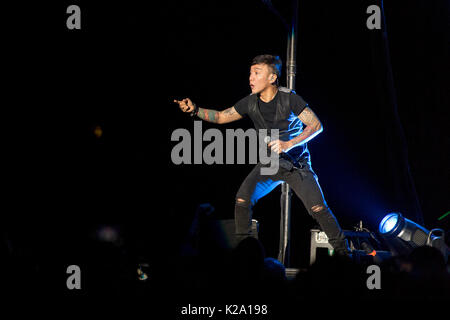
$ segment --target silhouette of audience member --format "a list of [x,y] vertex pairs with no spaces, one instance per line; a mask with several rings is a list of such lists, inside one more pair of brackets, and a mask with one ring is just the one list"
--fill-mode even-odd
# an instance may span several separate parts
[[436,248],[428,246],[421,246],[413,250],[408,257],[411,266],[407,276],[399,285],[401,286],[400,290],[403,296],[419,299],[440,299],[449,297],[449,275],[446,268],[446,264],[442,253]]
[[331,257],[326,256],[314,263],[307,272],[298,274],[293,284],[295,286],[294,290],[295,294],[299,300],[315,301],[320,297],[327,297],[329,303],[336,302],[343,302],[363,298],[366,287],[366,283],[367,275],[361,266],[357,264],[347,257],[335,255]]
[[89,237],[83,247],[83,264],[81,268],[86,270],[85,274],[86,276],[85,288],[87,293],[93,295],[121,296],[128,294],[133,283],[133,279],[137,279],[135,268],[130,266],[130,260],[127,252],[125,248],[125,240],[119,226],[111,225],[101,225],[91,230]]
[[287,293],[287,285],[286,268],[281,262],[276,259],[271,257],[264,258],[264,263],[262,279],[263,292],[264,292],[266,296],[272,300],[278,300],[282,299]]
[[286,269],[284,265],[279,261],[277,259],[270,257],[268,257],[264,259],[264,264],[263,277],[265,282],[266,280],[266,283],[281,283],[287,280],[286,275]]
[[232,286],[234,286],[236,293],[239,298],[251,298],[254,294],[260,293],[260,287],[263,276],[265,253],[265,251],[261,243],[258,239],[251,237],[247,237],[240,242],[233,251],[231,258]]
[[200,243],[200,229],[208,228],[208,218],[210,218],[215,211],[215,208],[209,203],[203,203],[197,206],[192,222],[184,239],[181,245],[181,256],[199,256],[201,248]]

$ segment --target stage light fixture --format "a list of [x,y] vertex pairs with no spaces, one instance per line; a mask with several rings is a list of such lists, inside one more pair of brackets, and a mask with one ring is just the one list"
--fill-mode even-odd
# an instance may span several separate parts
[[386,215],[381,222],[379,228],[380,233],[385,234],[389,233],[390,232],[397,226],[398,226],[398,216],[396,213],[393,213]]
[[379,225],[379,232],[391,247],[391,249],[398,254],[407,254],[417,247],[426,245],[435,247],[442,252],[446,261],[448,256],[448,248],[445,243],[444,238],[444,232],[440,229],[433,229],[430,231],[418,224],[402,216],[402,214],[397,212],[393,212],[386,215],[381,221]]

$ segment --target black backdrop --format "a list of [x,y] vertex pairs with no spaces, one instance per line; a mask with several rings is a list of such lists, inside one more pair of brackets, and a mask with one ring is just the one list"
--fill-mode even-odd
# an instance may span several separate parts
[[[281,22],[258,0],[244,1],[167,1],[143,6],[134,2],[74,1],[82,8],[82,30],[66,30],[68,0],[57,4],[20,4],[11,8],[6,30],[7,76],[6,93],[12,95],[5,105],[5,149],[8,210],[4,227],[7,234],[20,239],[37,257],[41,251],[54,258],[56,249],[63,264],[83,256],[82,242],[98,224],[115,224],[128,232],[131,251],[144,250],[150,257],[175,254],[199,204],[208,202],[215,206],[217,218],[233,219],[234,198],[239,185],[251,169],[252,165],[173,165],[169,154],[175,143],[169,139],[176,128],[193,129],[192,119],[178,111],[172,100],[189,97],[202,107],[224,110],[249,93],[248,72],[250,59],[261,53],[274,53],[286,58],[286,35]],[[382,102],[389,100],[385,78],[381,31],[366,29],[367,6],[376,2],[300,1],[296,90],[310,105],[324,124],[324,132],[309,143],[313,163],[328,203],[344,228],[351,229],[360,220],[373,231],[386,212],[397,211],[429,228],[448,227],[448,219],[438,220],[449,208],[449,143],[446,112],[449,106],[448,75],[448,1],[385,1],[386,23],[396,100],[401,127],[395,121],[394,105]],[[275,256],[278,247],[279,195],[278,189],[259,202],[254,212],[261,225],[261,238],[268,255]],[[314,224],[295,195],[292,204],[292,250],[294,266],[305,265],[308,231]],[[402,133],[405,137],[411,181],[407,180],[407,167],[401,157]],[[248,119],[219,128],[249,128],[252,124]],[[281,1],[272,1],[284,15],[290,11]],[[415,187],[420,210],[415,207],[410,181]],[[93,131],[97,125],[103,129],[102,137],[96,138]],[[215,126],[203,123],[204,130]]]

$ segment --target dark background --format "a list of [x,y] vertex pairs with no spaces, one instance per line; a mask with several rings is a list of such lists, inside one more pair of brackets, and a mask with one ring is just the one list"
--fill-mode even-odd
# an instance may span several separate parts
[[[131,2],[87,1],[16,5],[8,11],[5,48],[7,73],[4,126],[6,204],[4,234],[25,252],[26,259],[42,261],[52,258],[64,265],[84,261],[91,233],[100,225],[114,225],[123,233],[133,264],[142,255],[153,261],[177,254],[198,205],[207,201],[215,207],[217,219],[233,219],[235,192],[253,165],[174,165],[171,161],[171,133],[178,128],[193,129],[192,119],[178,110],[171,100],[189,97],[201,107],[224,110],[249,93],[248,81],[249,65],[254,56],[265,53],[278,54],[285,63],[287,36],[282,24],[259,0],[244,1],[169,1],[144,5]],[[377,2],[300,1],[296,90],[310,105],[324,125],[324,131],[309,144],[312,162],[327,201],[344,229],[352,229],[360,220],[373,232],[386,212],[398,211],[429,228],[440,227],[448,230],[448,219],[438,220],[449,208],[449,141],[447,129],[449,100],[448,79],[448,1],[385,1],[385,10],[394,84],[401,127],[393,127],[393,106],[382,103],[379,97],[385,95],[379,70],[380,64],[381,31],[366,29],[367,6]],[[280,193],[278,188],[256,205],[253,216],[260,222],[260,238],[269,257],[277,255]],[[294,267],[307,265],[309,231],[315,224],[299,200],[292,196],[292,262]],[[409,167],[421,209],[420,217],[411,207],[409,189],[399,189],[407,167],[399,158],[401,143],[398,132],[406,137]],[[71,4],[79,4],[82,12],[82,30],[67,30],[65,9]],[[204,123],[202,128],[251,128],[253,123],[247,119],[220,127]],[[282,14],[289,17],[289,7],[282,1],[272,1]],[[94,133],[95,126],[102,127],[103,135],[97,139]],[[281,84],[285,85],[284,65]]]

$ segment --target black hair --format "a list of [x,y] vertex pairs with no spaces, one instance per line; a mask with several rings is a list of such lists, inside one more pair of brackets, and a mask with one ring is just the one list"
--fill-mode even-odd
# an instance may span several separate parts
[[264,64],[268,65],[271,69],[273,73],[277,75],[277,79],[276,83],[278,86],[278,81],[281,75],[282,62],[279,56],[277,56],[266,54],[262,54],[264,55],[259,55],[254,58],[253,59],[251,65],[252,66],[256,64]]

